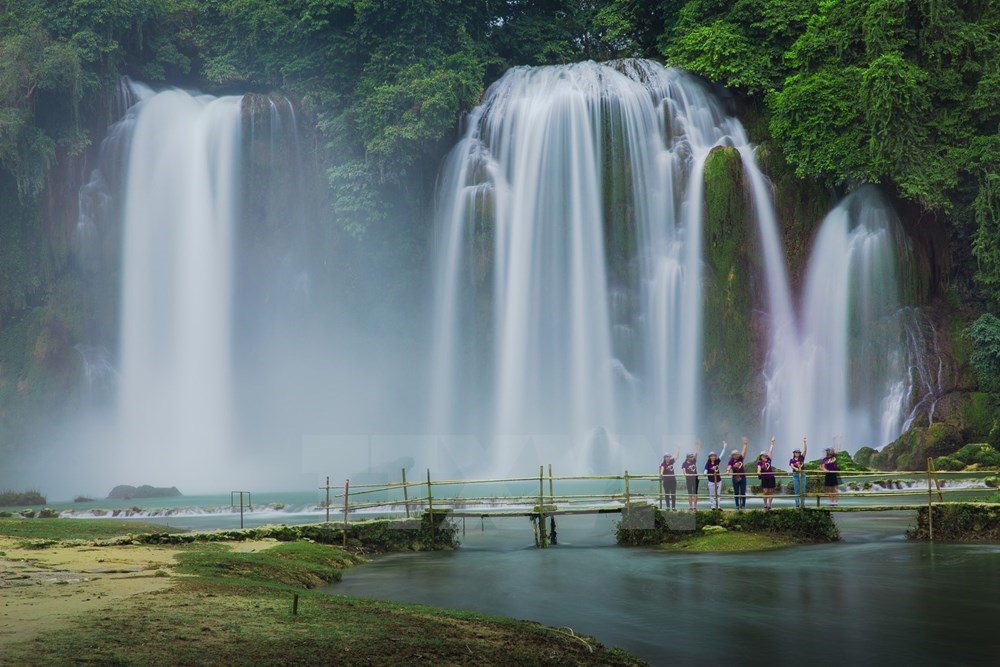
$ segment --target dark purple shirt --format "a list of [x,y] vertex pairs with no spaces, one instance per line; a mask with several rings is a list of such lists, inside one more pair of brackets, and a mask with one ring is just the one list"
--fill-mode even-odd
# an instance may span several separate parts
[[697,475],[697,463],[696,459],[686,459],[682,465],[682,469],[685,475],[690,474]]
[[827,457],[823,459],[822,464],[823,469],[828,472],[835,472],[839,471],[839,464],[836,455],[832,455]]
[[661,476],[666,477],[674,477],[674,467],[675,459],[672,457],[668,457],[663,461],[661,461],[660,467],[660,472]]
[[739,457],[735,458],[731,458],[726,467],[732,467],[732,475],[734,480],[742,479],[745,475],[745,471],[743,457]]
[[721,461],[717,460],[713,463],[710,459],[705,466],[705,471],[708,476],[708,481],[713,482],[717,482],[721,481],[721,473],[720,471]]
[[766,478],[774,478],[774,470],[771,459],[765,459],[761,461],[758,461],[757,465],[758,477],[762,480]]
[[789,461],[789,466],[793,472],[800,472],[796,468],[796,466],[803,466],[805,462],[803,458],[797,458],[793,456]]

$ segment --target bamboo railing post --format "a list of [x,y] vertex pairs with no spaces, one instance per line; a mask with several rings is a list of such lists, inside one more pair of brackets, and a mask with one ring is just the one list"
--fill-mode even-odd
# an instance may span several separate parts
[[330,521],[329,513],[330,515],[330,479],[328,474],[326,480],[325,490],[326,496],[325,506],[326,512],[326,523],[329,525]]
[[[554,487],[552,471],[552,463],[548,464],[549,482],[550,502],[554,507],[556,503],[554,493]],[[553,545],[557,545],[556,527],[555,514],[550,516],[550,532],[549,530],[550,542]]]
[[552,472],[552,465],[551,462],[548,466],[549,484],[549,488],[550,500],[552,504],[555,504],[554,491],[553,477]]
[[402,477],[404,500],[405,514],[407,519],[409,519],[410,515],[408,499],[408,490],[406,476],[406,469],[402,467]]
[[433,542],[435,530],[433,508],[432,489],[430,468],[427,468],[427,481],[428,503],[428,511],[432,534],[432,544]]
[[540,464],[539,471],[539,494],[538,498],[539,502],[538,510],[539,540],[539,548],[547,548],[544,506],[544,466]]
[[344,517],[343,522],[343,544],[346,548],[348,525],[349,499],[349,479],[346,479],[344,487],[344,500],[343,513]]
[[928,456],[927,463],[927,473],[928,495],[928,528],[929,540],[933,542],[933,496],[931,486],[931,481],[932,459]]

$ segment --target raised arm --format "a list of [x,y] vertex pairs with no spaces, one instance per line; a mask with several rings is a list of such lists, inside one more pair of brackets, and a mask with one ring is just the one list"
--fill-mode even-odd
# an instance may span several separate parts
[[748,440],[746,436],[742,436],[742,443],[741,456],[745,458],[748,446]]
[[681,448],[679,443],[675,443],[675,450],[674,461],[678,461],[680,456]]
[[695,457],[696,461],[698,457],[700,453],[701,443],[700,439],[696,439],[695,444]]
[[776,440],[774,436],[772,436],[771,440],[770,438],[770,443],[768,451],[768,456],[769,458],[773,458],[773,452],[775,445]]
[[806,436],[803,436],[803,446],[802,453],[803,459],[805,462],[807,455],[808,448],[807,444],[807,440]]

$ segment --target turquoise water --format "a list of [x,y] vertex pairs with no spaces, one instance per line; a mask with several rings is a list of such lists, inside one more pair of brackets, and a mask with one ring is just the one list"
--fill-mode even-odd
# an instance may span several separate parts
[[466,520],[462,548],[452,553],[395,554],[345,572],[343,581],[325,589],[331,593],[428,604],[529,619],[591,635],[607,645],[623,647],[655,664],[796,664],[871,663],[891,660],[914,664],[994,665],[1000,642],[988,628],[1000,614],[1000,545],[908,543],[902,535],[914,519],[911,511],[837,516],[844,541],[750,554],[672,554],[645,548],[624,548],[614,545],[612,517],[564,517],[558,524],[559,547],[535,550],[528,519]]

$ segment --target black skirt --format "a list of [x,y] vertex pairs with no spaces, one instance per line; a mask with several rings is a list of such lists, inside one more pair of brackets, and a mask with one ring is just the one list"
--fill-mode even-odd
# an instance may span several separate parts
[[767,489],[772,489],[776,488],[776,479],[773,477],[765,477],[761,479],[761,484],[762,488]]
[[824,486],[831,487],[838,486],[840,482],[839,475],[835,472],[826,472],[824,478]]
[[686,479],[687,493],[690,495],[697,495],[698,491],[699,481],[699,477],[692,475],[686,475]]

